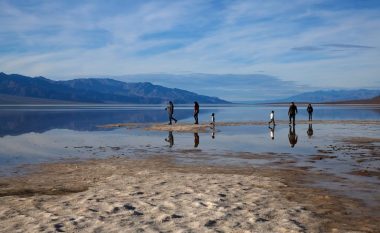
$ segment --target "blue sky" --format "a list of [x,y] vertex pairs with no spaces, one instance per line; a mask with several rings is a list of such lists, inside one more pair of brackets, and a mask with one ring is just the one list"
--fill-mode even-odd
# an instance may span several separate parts
[[0,0],[0,71],[8,73],[17,73],[33,76],[44,76],[54,79],[64,79],[97,75],[118,76],[134,74],[164,73],[173,74],[205,73],[214,74],[256,74],[267,75],[302,85],[320,88],[380,88],[380,0],[337,0],[333,1],[313,0],[275,1],[225,1],[221,0],[161,1],[131,1],[125,0],[105,1],[101,0],[81,1],[57,1]]

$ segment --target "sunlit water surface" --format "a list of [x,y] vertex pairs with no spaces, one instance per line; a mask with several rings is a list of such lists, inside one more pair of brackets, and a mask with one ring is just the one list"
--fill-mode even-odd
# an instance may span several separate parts
[[[356,162],[356,157],[341,151],[335,151],[331,154],[338,157],[334,159],[326,159],[319,161],[310,161],[311,157],[320,154],[320,150],[340,143],[345,137],[379,137],[380,125],[336,124],[297,124],[294,128],[287,125],[277,125],[274,129],[264,125],[219,127],[206,133],[188,133],[145,131],[139,128],[130,129],[124,128],[107,129],[98,127],[100,125],[116,123],[166,123],[167,115],[163,106],[123,105],[113,106],[0,106],[0,175],[23,174],[23,164],[102,158],[115,156],[141,159],[158,154],[170,157],[179,163],[196,164],[242,165],[257,166],[266,165],[291,159],[297,161],[291,165],[309,167],[316,171],[331,173],[341,177],[359,182],[367,182],[378,185],[379,179],[371,177],[359,177],[348,174],[354,170],[367,169],[380,170],[379,160],[360,164]],[[209,122],[211,113],[215,113],[217,121],[267,121],[270,111],[274,110],[277,120],[287,120],[287,107],[271,106],[202,106],[199,118],[201,122]],[[330,106],[315,106],[314,120],[380,120],[380,107],[346,106],[342,107]],[[192,106],[176,106],[175,117],[181,122],[192,122]],[[299,107],[298,119],[307,119],[305,107]],[[262,154],[260,158],[240,156],[243,152]],[[328,187],[332,184],[322,184]]]

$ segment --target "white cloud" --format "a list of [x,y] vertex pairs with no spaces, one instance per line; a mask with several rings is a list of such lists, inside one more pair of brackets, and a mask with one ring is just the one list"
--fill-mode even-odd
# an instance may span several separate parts
[[[176,73],[184,71],[211,73],[254,73],[260,70],[284,79],[311,85],[352,87],[357,86],[370,86],[376,82],[380,69],[376,63],[380,58],[380,21],[378,9],[346,9],[334,10],[313,5],[324,1],[297,1],[287,5],[280,1],[236,1],[223,7],[217,8],[204,1],[185,1],[181,2],[163,1],[149,1],[139,5],[127,2],[124,9],[115,9],[102,13],[103,4],[99,5],[91,1],[84,4],[77,4],[70,7],[54,2],[46,2],[38,7],[26,10],[3,1],[0,5],[0,19],[4,22],[11,22],[0,28],[0,33],[14,34],[17,39],[22,41],[21,47],[25,47],[24,51],[0,52],[0,69],[5,72],[32,75],[43,75],[53,78],[74,77],[82,75],[118,75],[138,73]],[[291,49],[296,47],[319,46],[325,44],[348,44],[375,47],[367,51],[342,48],[338,51],[331,49],[308,54],[307,51],[296,51]],[[109,34],[103,43],[90,48],[84,46],[93,36],[80,34],[86,30],[92,32],[97,30]],[[160,47],[164,48],[176,43],[184,45],[170,50],[148,53]],[[175,32],[189,31],[191,38],[176,37]],[[167,36],[145,39],[143,36],[165,32]],[[198,36],[191,36],[198,30]],[[141,51],[147,51],[143,57]]]

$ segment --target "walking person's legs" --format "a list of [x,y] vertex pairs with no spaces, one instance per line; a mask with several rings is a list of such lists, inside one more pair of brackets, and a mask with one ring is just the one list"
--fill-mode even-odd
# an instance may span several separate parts
[[171,115],[171,119],[174,120],[175,123],[177,123],[177,120],[172,116],[174,115]]
[[293,125],[295,125],[295,114],[293,114],[292,117],[293,121]]

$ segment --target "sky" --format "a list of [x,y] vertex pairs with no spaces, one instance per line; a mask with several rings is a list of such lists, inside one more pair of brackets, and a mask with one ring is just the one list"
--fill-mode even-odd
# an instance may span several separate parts
[[380,0],[302,0],[282,1],[259,0],[237,1],[211,0],[167,1],[155,0],[151,1],[121,0],[106,1],[100,0],[83,1],[71,0],[64,1],[22,0],[0,0],[0,71],[7,73],[16,73],[31,76],[43,76],[57,80],[96,76],[118,76],[142,74],[185,74],[184,77],[189,77],[191,73],[229,75],[258,75],[274,77],[282,82],[296,83],[300,87],[306,86],[318,88],[380,88]]

